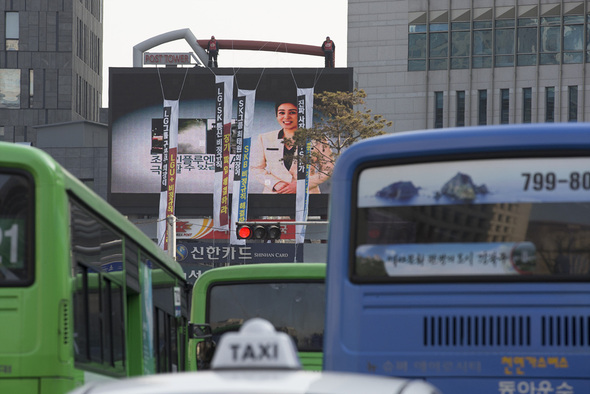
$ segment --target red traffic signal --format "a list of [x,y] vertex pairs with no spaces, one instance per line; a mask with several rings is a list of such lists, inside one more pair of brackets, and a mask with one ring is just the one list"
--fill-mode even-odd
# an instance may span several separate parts
[[238,224],[236,232],[238,239],[248,239],[267,240],[271,240],[280,239],[281,235],[281,231],[279,223],[270,223],[268,224]]
[[250,239],[252,235],[252,230],[250,226],[246,225],[242,225],[241,227],[238,227],[237,232],[237,238],[240,239]]

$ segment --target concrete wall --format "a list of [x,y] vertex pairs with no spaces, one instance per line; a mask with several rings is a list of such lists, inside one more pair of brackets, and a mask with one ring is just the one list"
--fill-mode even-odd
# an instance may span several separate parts
[[107,200],[108,180],[108,127],[104,124],[82,121],[42,126],[35,128],[37,135],[37,147],[45,151],[74,175],[89,186],[104,199]]
[[555,87],[555,122],[568,121],[568,86],[578,86],[578,121],[586,121],[590,106],[587,91],[589,63],[485,68],[476,69],[421,71],[408,71],[408,27],[413,19],[424,13],[425,23],[436,21],[436,17],[446,16],[448,23],[459,19],[467,13],[469,22],[482,10],[487,9],[495,19],[503,13],[514,12],[517,18],[537,6],[537,17],[552,14],[559,16],[574,14],[587,15],[589,6],[584,2],[573,1],[501,0],[491,2],[483,0],[402,0],[349,0],[348,21],[348,54],[347,65],[355,70],[354,79],[357,87],[366,91],[368,108],[395,123],[387,131],[394,132],[434,128],[434,92],[441,91],[444,95],[444,108],[443,127],[452,127],[456,126],[456,91],[466,91],[465,125],[478,125],[477,90],[484,89],[488,91],[487,124],[500,124],[500,89],[509,89],[510,95],[509,123],[522,123],[522,88],[532,88],[532,122],[545,122],[545,87]]

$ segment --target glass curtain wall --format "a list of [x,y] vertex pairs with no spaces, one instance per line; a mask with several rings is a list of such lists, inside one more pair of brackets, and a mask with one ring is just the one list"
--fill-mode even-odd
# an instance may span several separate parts
[[[450,21],[450,23],[427,23],[424,18],[424,23],[410,23],[408,30],[408,71],[414,71],[481,68],[584,63],[584,35],[586,34],[586,52],[590,55],[590,15],[583,15],[583,7],[578,7],[561,15],[541,16],[537,6],[534,10],[521,17],[516,16],[491,18],[497,10],[491,10],[476,17],[471,16],[471,22],[466,20],[464,12],[461,21]],[[587,54],[586,63],[590,59]]]

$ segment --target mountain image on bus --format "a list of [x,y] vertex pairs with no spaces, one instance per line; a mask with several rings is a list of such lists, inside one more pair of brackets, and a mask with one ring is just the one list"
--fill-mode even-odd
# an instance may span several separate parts
[[185,370],[189,295],[181,266],[163,251],[145,234],[44,152],[35,148],[9,143],[0,143],[0,393],[65,393],[93,379],[104,379]]
[[202,274],[195,282],[192,295],[189,335],[188,370],[202,370],[209,369],[216,345],[223,333],[238,331],[244,322],[255,317],[266,319],[273,324],[276,330],[286,333],[294,340],[304,370],[321,370],[325,311],[325,263],[265,263],[230,266],[210,269]]
[[471,127],[399,133],[361,141],[343,153],[336,164],[332,179],[327,267],[326,328],[324,338],[324,369],[330,371],[343,371],[425,379],[446,393],[590,393],[590,156],[590,125],[581,123]]

